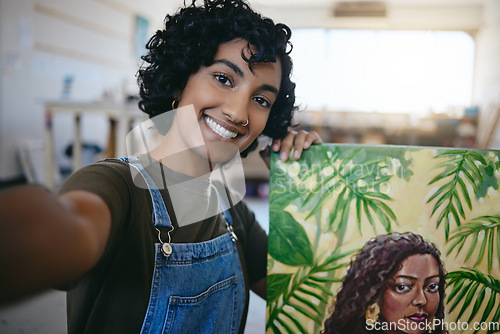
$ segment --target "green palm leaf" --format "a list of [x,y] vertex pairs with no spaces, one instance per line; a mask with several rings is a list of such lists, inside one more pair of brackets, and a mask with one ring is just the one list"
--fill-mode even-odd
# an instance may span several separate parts
[[[286,333],[290,334],[294,334],[294,332],[292,328],[286,322],[281,319],[277,319],[277,321],[286,331]],[[278,333],[280,333],[281,332],[277,329],[273,332]]]
[[282,310],[282,314],[288,319],[292,321],[295,326],[296,326],[300,333],[306,334],[308,333],[306,330],[298,320],[297,322],[297,319],[289,313],[284,310]]
[[[384,201],[389,201],[393,199],[385,194],[374,190],[381,184],[390,180],[392,175],[381,176],[380,168],[381,160],[372,161],[357,165],[351,168],[347,168],[347,162],[352,160],[359,149],[352,152],[340,163],[339,167],[330,166],[334,170],[333,174],[326,178],[322,184],[318,184],[315,189],[317,194],[321,188],[320,196],[316,195],[306,197],[305,205],[314,197],[318,197],[315,205],[311,210],[306,218],[307,219],[313,216],[322,208],[324,203],[334,192],[338,192],[333,208],[330,215],[330,226],[332,226],[334,232],[338,232],[347,222],[350,209],[351,203],[355,203],[356,207],[356,219],[359,231],[361,234],[361,220],[364,214],[375,231],[376,229],[375,221],[379,221],[387,232],[391,231],[391,224],[396,221],[396,217],[393,211]],[[325,191],[325,184],[331,184]],[[331,181],[335,179],[335,183]],[[367,186],[359,186],[364,184]]]
[[293,274],[286,274],[280,273],[278,274],[272,274],[267,276],[267,292],[266,299],[269,303],[275,300],[281,295],[283,291],[287,289]]
[[[333,294],[326,286],[332,283],[337,283],[342,280],[331,277],[327,273],[345,267],[348,263],[344,260],[357,251],[357,249],[349,252],[339,254],[333,253],[320,263],[309,267],[302,267],[294,274],[291,280],[289,274],[275,274],[281,276],[273,276],[272,281],[275,287],[278,283],[282,289],[280,296],[273,295],[273,300],[268,299],[269,316],[266,326],[267,329],[271,328],[275,332],[280,332],[281,327],[288,333],[290,329],[293,332],[306,333],[303,327],[296,321],[292,320],[299,313],[312,320],[318,325],[321,325],[328,300]],[[293,327],[297,328],[294,332]]]
[[476,163],[486,167],[487,163],[484,157],[476,152],[465,150],[449,150],[437,155],[436,158],[445,158],[446,160],[436,167],[445,169],[427,184],[432,185],[439,181],[444,182],[432,196],[426,201],[429,203],[435,201],[431,217],[439,211],[436,228],[443,224],[444,226],[446,240],[449,240],[450,226],[453,220],[456,226],[461,226],[461,220],[466,218],[463,201],[470,210],[472,208],[471,197],[467,188],[467,184],[471,185],[476,195],[478,194],[478,186],[483,180],[483,175]]
[[489,216],[482,216],[474,218],[469,222],[458,227],[454,232],[449,241],[450,245],[447,251],[447,255],[451,254],[457,248],[457,256],[465,244],[466,240],[470,240],[469,250],[464,261],[467,261],[472,255],[476,249],[478,239],[482,236],[483,240],[477,254],[474,268],[482,262],[485,254],[487,254],[486,258],[487,260],[488,272],[491,272],[495,256],[499,259],[500,251],[500,215],[493,215]]
[[[452,303],[449,312],[451,312],[461,304],[461,307],[456,320],[457,320],[468,310],[470,310],[470,315],[467,321],[469,323],[477,316],[481,305],[487,304],[481,317],[481,322],[485,323],[488,319],[491,322],[498,322],[500,317],[500,305],[495,305],[496,300],[500,295],[500,281],[473,268],[462,268],[463,270],[456,271],[448,273],[446,277],[448,281],[448,288],[451,288],[452,290],[447,299],[447,304]],[[487,302],[484,299],[489,293],[489,298]],[[493,333],[493,330],[489,330],[488,333]]]

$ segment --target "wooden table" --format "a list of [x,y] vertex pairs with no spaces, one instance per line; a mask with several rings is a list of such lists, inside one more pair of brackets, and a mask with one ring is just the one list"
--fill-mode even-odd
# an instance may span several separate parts
[[56,166],[54,151],[54,137],[53,118],[58,114],[68,114],[72,115],[74,125],[73,148],[73,172],[82,167],[82,149],[81,126],[81,118],[83,114],[92,113],[104,114],[108,117],[110,125],[110,132],[106,154],[107,157],[127,156],[125,138],[135,120],[145,120],[145,115],[138,108],[136,103],[126,104],[120,104],[101,102],[91,102],[54,101],[45,103],[45,180],[46,186],[53,190],[57,187],[54,174]]

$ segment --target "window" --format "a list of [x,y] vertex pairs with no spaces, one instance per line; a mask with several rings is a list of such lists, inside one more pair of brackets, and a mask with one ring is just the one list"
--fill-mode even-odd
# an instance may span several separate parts
[[306,110],[400,112],[425,114],[431,112],[445,112],[458,108],[462,108],[471,104],[474,57],[474,41],[467,33],[454,31],[393,31],[300,29],[294,30],[292,39],[294,46],[292,54],[294,62],[294,78],[297,84],[297,100]]

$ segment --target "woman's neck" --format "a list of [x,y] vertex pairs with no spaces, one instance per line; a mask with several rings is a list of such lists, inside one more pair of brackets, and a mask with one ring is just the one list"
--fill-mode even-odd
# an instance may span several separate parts
[[168,168],[176,172],[193,177],[202,177],[208,174],[213,170],[209,160],[201,156],[196,150],[203,150],[203,147],[180,151],[167,150],[165,145],[160,144],[158,147],[147,153],[150,156]]

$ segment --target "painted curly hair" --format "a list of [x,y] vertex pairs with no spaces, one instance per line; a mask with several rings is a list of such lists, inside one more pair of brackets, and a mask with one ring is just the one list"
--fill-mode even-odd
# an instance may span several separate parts
[[[387,280],[400,270],[403,260],[412,255],[419,254],[430,254],[435,258],[438,265],[440,278],[439,293],[440,301],[435,315],[436,319],[444,320],[445,270],[438,249],[430,242],[424,240],[420,235],[409,232],[404,233],[391,233],[379,236],[366,242],[362,249],[352,261],[345,277],[341,288],[332,307],[334,313],[325,321],[323,334],[350,334],[371,333],[375,332],[366,330],[365,320],[365,313],[368,307],[381,299],[384,294]],[[448,333],[437,326],[436,330],[432,332],[437,334]]]
[[[176,94],[183,90],[190,76],[202,66],[211,66],[220,44],[239,38],[244,39],[258,50],[248,58],[243,57],[250,65],[259,62],[272,62],[281,61],[282,73],[280,91],[272,108],[263,134],[275,139],[284,137],[287,133],[295,110],[295,83],[291,82],[292,61],[289,55],[292,48],[290,41],[291,31],[289,27],[283,24],[275,24],[271,19],[263,17],[251,9],[244,0],[204,0],[203,5],[197,6],[197,0],[193,0],[191,4],[181,9],[175,15],[166,15],[164,30],[158,30],[146,45],[148,53],[141,58],[147,63],[139,69],[137,77],[140,89],[140,97],[139,108],[152,118],[171,109]],[[241,154],[244,156],[257,147],[257,140]]]

